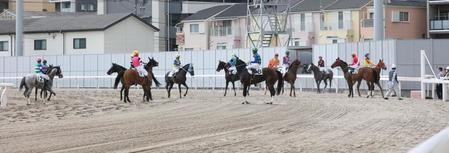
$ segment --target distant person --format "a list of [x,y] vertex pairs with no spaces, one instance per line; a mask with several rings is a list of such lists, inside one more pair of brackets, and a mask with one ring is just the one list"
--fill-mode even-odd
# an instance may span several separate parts
[[290,65],[290,60],[289,53],[291,52],[287,51],[286,50],[285,55],[282,60],[282,72],[280,73],[285,73],[287,72]]
[[173,62],[172,72],[171,70],[170,73],[168,76],[173,77],[175,73],[176,74],[178,72],[181,67],[180,55],[178,54],[177,54],[174,61]]
[[[442,99],[442,84],[437,84],[436,87],[436,92],[438,99]],[[444,76],[445,78],[445,73],[443,68],[441,67],[438,68],[439,72],[437,76],[436,75],[437,79],[443,79]]]
[[325,63],[322,56],[319,56],[318,67],[325,67]]
[[388,98],[393,92],[396,93],[397,93],[398,100],[402,100],[401,96],[398,85],[399,82],[397,78],[398,75],[396,70],[396,66],[397,65],[393,64],[389,73],[389,79],[388,86],[389,88],[386,94],[384,99],[388,100]]
[[238,58],[236,54],[234,54],[230,57],[232,58],[228,61],[229,66],[230,64],[229,72],[231,75],[234,74],[238,73],[236,71],[236,66],[237,60]]
[[41,72],[44,74],[47,74],[48,68],[49,67],[47,63],[47,60],[44,59],[42,62]]
[[253,48],[252,51],[253,54],[252,59],[250,62],[251,63],[247,66],[247,70],[248,69],[250,74],[253,75],[253,69],[257,74],[261,74],[260,69],[261,62],[261,58],[259,54],[258,55],[258,50],[257,48]]
[[131,60],[132,66],[133,67],[135,68],[138,73],[140,77],[145,77],[145,79],[148,74],[148,72],[147,72],[142,64],[141,59],[139,56],[139,52],[138,50],[134,50],[132,56],[133,56]]
[[368,53],[366,53],[364,59],[363,63],[363,67],[372,67],[374,65],[370,59],[370,54]]

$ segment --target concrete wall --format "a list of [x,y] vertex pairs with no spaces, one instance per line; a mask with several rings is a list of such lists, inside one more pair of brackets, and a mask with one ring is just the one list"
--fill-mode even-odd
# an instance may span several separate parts
[[137,18],[131,17],[107,29],[104,34],[104,39],[105,53],[117,53],[130,52],[135,49],[136,49],[142,52],[152,52],[159,51],[154,48],[154,38],[155,30],[141,22]]
[[[24,37],[24,56],[33,56],[52,55],[63,55],[63,35],[60,33],[38,33],[36,34],[25,34]],[[46,41],[46,50],[34,50],[34,40],[38,40],[39,39],[45,39]]]
[[[101,54],[105,52],[104,33],[103,31],[94,31],[90,32],[72,32],[64,33],[64,54],[66,55],[79,54]],[[74,49],[73,42],[74,38],[86,38],[86,49]]]

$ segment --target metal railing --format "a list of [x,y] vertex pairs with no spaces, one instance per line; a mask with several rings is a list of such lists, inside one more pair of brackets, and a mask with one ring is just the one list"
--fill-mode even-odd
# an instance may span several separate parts
[[449,20],[430,20],[430,30],[449,30]]

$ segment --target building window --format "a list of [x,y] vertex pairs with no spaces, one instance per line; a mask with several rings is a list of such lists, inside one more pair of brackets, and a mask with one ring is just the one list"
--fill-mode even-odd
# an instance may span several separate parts
[[0,41],[0,51],[8,51],[8,41]]
[[400,12],[399,15],[400,18],[398,19],[402,22],[408,22],[409,20],[409,13],[407,12]]
[[69,8],[70,8],[71,3],[69,2],[63,2],[62,4],[62,8],[66,9]]
[[73,41],[73,48],[76,49],[86,49],[86,38],[74,38]]
[[85,4],[81,4],[81,9],[82,11],[86,11],[87,9],[87,5]]
[[186,48],[183,50],[188,51],[193,51],[195,49],[191,48]]
[[303,13],[301,14],[300,15],[300,31],[305,31],[305,14]]
[[46,40],[44,39],[40,39],[42,40],[34,40],[34,50],[44,50],[48,49],[46,47]]
[[392,16],[392,22],[408,22],[409,20],[409,12],[405,12],[393,11]]
[[232,35],[232,21],[230,20],[227,20],[223,21],[219,21],[213,22],[211,30],[212,35],[215,36],[223,36]]
[[193,33],[199,33],[199,24],[190,24],[190,32]]
[[338,29],[343,29],[344,27],[343,16],[343,12],[338,12]]
[[95,11],[95,7],[94,4],[89,4],[89,6],[88,10],[91,11]]
[[217,46],[217,50],[225,50],[226,49],[226,45],[228,44],[224,43],[218,43]]

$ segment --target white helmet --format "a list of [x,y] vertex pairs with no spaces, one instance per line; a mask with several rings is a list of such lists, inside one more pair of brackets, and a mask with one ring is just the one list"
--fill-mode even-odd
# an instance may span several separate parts
[[394,64],[393,63],[391,67],[393,68],[391,69],[396,69],[396,65]]
[[447,69],[445,70],[449,70],[449,66],[445,68]]

